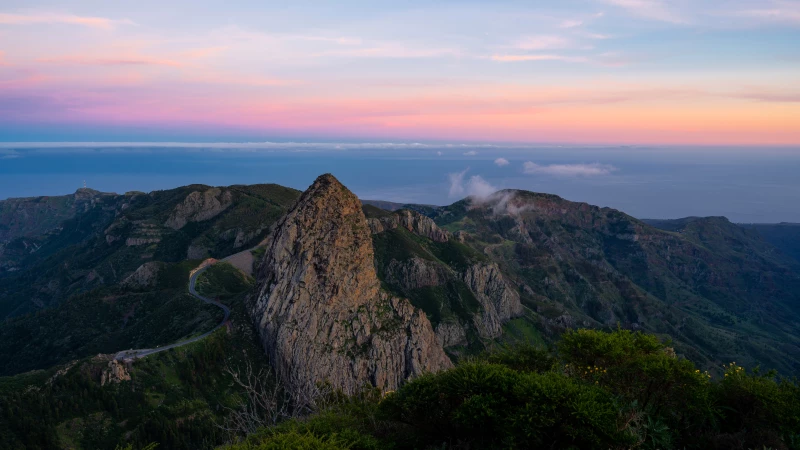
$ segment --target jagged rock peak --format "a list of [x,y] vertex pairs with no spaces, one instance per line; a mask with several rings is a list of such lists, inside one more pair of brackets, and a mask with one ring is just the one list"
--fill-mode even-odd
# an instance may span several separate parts
[[278,373],[294,392],[306,397],[312,394],[318,383],[329,382],[333,387],[351,393],[367,383],[385,390],[396,389],[404,380],[425,372],[434,372],[451,366],[425,314],[415,308],[405,299],[394,297],[382,291],[374,268],[371,236],[359,200],[329,173],[318,178],[300,198],[289,213],[281,219],[268,239],[269,243],[260,267],[257,291],[250,305],[250,311],[265,349]]
[[359,199],[330,174],[318,176],[315,181],[300,197],[292,210],[279,222],[273,235],[272,255],[287,260],[296,255],[304,258],[304,272],[298,274],[298,281],[317,284],[319,299],[331,304],[364,302],[376,296],[380,287],[373,263],[374,254],[370,235]]

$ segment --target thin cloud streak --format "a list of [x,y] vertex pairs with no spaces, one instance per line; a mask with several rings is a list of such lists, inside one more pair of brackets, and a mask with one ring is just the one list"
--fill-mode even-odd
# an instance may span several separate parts
[[666,2],[655,0],[601,0],[605,3],[625,9],[630,13],[636,16],[647,19],[676,24],[685,24],[687,20],[677,13],[673,11],[668,7]]
[[520,62],[543,61],[558,61],[580,63],[585,63],[591,61],[587,58],[552,54],[535,54],[531,55],[515,54],[506,54],[504,55],[493,55],[490,59],[500,62]]
[[586,164],[561,164],[541,165],[528,161],[523,164],[523,173],[528,174],[541,174],[559,176],[594,176],[607,175],[619,169],[611,165],[598,163]]
[[41,63],[50,64],[89,66],[166,66],[179,67],[184,65],[182,62],[169,59],[163,59],[143,56],[141,57],[94,57],[72,56],[63,56],[65,57],[39,58],[36,61]]
[[35,25],[48,24],[46,25],[60,24],[77,25],[91,28],[109,30],[113,29],[118,25],[136,25],[132,21],[125,19],[118,20],[100,17],[85,16],[81,16],[70,14],[48,13],[18,14],[10,13],[0,13],[0,24],[7,25]]

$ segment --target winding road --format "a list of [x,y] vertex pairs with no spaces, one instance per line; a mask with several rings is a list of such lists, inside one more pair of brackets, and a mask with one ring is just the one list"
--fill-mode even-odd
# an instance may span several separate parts
[[[203,296],[197,292],[195,287],[198,277],[207,269],[213,265],[221,261],[225,261],[238,255],[242,252],[229,256],[221,260],[215,261],[197,270],[190,276],[188,290],[190,294],[206,303],[214,305],[222,309],[224,313],[224,317],[220,323],[208,332],[198,336],[171,344],[150,349],[132,349],[118,352],[113,359],[120,361],[130,359],[136,359],[186,345],[200,340],[208,336],[224,325],[227,321],[230,315],[230,309],[225,305],[215,300]],[[249,249],[244,252],[249,252],[253,249]]]

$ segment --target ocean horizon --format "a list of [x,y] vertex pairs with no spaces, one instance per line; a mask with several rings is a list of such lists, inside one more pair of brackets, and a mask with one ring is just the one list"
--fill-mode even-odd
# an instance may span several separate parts
[[520,189],[555,194],[570,200],[618,209],[635,217],[661,219],[694,216],[724,216],[738,223],[800,222],[800,208],[787,206],[800,204],[800,149],[785,147],[744,148],[721,147],[541,146],[497,144],[268,142],[250,143],[86,143],[0,143],[0,199],[68,194],[83,186],[106,192],[146,191],[168,189],[190,184],[222,185],[272,183],[303,190],[321,173],[332,173],[361,198],[406,203],[447,205],[467,195],[480,195],[498,189]]

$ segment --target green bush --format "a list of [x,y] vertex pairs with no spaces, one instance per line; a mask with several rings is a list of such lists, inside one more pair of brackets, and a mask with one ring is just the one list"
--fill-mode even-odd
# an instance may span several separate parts
[[312,415],[304,420],[298,419],[290,420],[273,427],[265,428],[247,438],[244,442],[225,447],[229,450],[304,449],[324,449],[373,450],[384,449],[376,438],[358,429],[363,426],[363,417],[349,414],[343,410],[331,409],[318,414]]
[[493,364],[499,364],[510,368],[517,371],[542,373],[551,370],[556,361],[551,352],[544,348],[537,347],[529,344],[525,344],[488,355],[487,361]]
[[336,435],[322,437],[316,436],[310,433],[301,433],[296,430],[291,430],[284,432],[274,433],[255,443],[247,442],[226,447],[231,450],[348,450],[354,447],[349,446],[347,440]]
[[413,446],[440,445],[447,442],[456,443],[473,448],[534,448],[546,445],[555,448],[579,447],[596,448],[624,445],[631,440],[618,428],[618,407],[609,393],[597,387],[579,382],[557,373],[540,374],[519,372],[504,366],[482,362],[469,362],[443,373],[417,378],[398,391],[388,396],[380,405],[386,418],[408,425],[407,432]]
[[716,386],[715,393],[720,406],[725,412],[725,419],[721,424],[721,435],[734,437],[750,447],[765,445],[778,448],[783,447],[782,441],[793,445],[789,448],[800,448],[800,390],[796,382],[784,379],[776,380],[776,374],[771,372],[762,375],[758,369],[748,371],[734,362],[726,366],[723,378]]

